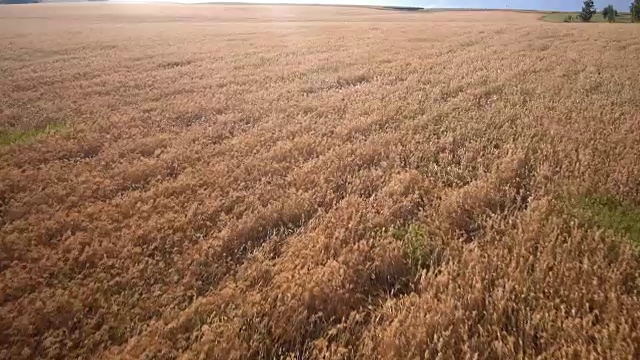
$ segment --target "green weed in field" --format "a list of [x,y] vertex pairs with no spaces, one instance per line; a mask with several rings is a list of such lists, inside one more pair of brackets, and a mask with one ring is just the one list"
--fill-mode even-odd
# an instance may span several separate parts
[[613,231],[620,234],[625,234],[635,243],[640,244],[640,208],[631,204],[620,201],[610,197],[592,196],[583,199],[581,202],[582,209],[585,210],[589,218],[599,226]]
[[14,131],[0,132],[0,145],[10,145],[20,143],[25,143],[42,136],[46,136],[52,134],[60,132],[66,128],[64,124],[50,124],[43,128]]
[[396,239],[402,241],[404,245],[406,257],[411,266],[412,273],[416,274],[423,270],[428,270],[438,266],[441,262],[442,254],[441,250],[438,245],[430,240],[425,228],[422,225],[413,223],[407,226],[396,228],[392,230],[392,236]]

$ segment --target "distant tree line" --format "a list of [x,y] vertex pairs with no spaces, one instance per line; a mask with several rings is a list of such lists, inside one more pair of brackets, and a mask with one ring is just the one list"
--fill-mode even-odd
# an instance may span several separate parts
[[34,3],[38,3],[41,1],[39,0],[0,0],[0,4],[19,4]]
[[[584,0],[581,12],[577,15],[577,19],[584,22],[589,22],[596,13],[595,5],[593,0]],[[603,18],[611,22],[615,22],[619,14],[617,10],[611,4],[606,7],[602,9]],[[634,0],[630,5],[630,16],[632,22],[640,22],[640,0]],[[570,22],[574,20],[570,15],[565,18],[565,22]]]

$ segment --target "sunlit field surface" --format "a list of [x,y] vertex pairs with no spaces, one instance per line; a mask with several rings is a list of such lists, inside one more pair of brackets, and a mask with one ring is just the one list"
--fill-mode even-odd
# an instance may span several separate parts
[[0,6],[0,358],[255,359],[541,359],[640,359],[640,182],[640,26],[617,24],[556,24],[537,20],[542,14],[495,12],[407,12],[341,7],[193,5],[125,5],[97,4]]

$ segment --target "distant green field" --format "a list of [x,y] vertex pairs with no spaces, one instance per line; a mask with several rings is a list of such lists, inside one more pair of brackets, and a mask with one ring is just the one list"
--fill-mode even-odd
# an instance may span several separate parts
[[[570,14],[573,18],[573,22],[581,22],[577,17],[579,14],[579,12],[554,12],[545,15],[540,19],[552,22],[563,22],[566,16]],[[630,23],[631,21],[630,14],[621,12],[617,18],[616,16],[616,23]],[[601,23],[608,21],[604,18],[601,13],[599,13],[594,15],[590,22]]]

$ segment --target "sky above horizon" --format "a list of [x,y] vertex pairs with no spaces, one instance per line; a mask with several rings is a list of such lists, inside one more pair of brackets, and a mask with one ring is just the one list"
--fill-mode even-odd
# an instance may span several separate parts
[[[579,0],[487,0],[412,0],[424,4],[414,6],[429,7],[478,8],[490,8],[505,9],[503,8],[518,9],[547,10],[573,11],[581,9],[583,1]],[[632,0],[619,0],[599,1],[595,0],[596,9],[600,9],[611,3],[618,11],[627,11]]]
[[[578,11],[582,6],[583,0],[236,0],[238,1],[230,0],[119,0],[119,2],[169,2],[192,3],[217,2],[272,3],[311,4],[367,5],[404,6],[410,6],[428,8],[475,8],[508,9],[548,10],[561,11]],[[619,11],[628,12],[631,0],[596,0],[595,4],[598,11],[610,3]]]

